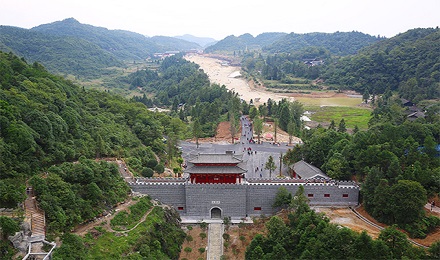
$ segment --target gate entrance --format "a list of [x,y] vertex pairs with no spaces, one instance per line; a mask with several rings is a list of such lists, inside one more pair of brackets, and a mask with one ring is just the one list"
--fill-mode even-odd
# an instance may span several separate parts
[[214,219],[221,219],[221,209],[217,207],[215,207],[211,209],[211,218]]

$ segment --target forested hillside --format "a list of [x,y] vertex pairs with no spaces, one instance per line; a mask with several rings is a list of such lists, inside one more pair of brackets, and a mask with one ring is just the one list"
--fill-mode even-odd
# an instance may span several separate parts
[[95,77],[104,73],[104,69],[108,67],[119,66],[123,65],[114,55],[109,52],[104,50],[96,44],[82,39],[70,37],[64,37],[53,35],[49,35],[20,28],[7,26],[0,26],[0,50],[7,52],[12,52],[24,58],[30,62],[38,62],[44,64],[51,71],[55,73],[68,73],[85,77]]
[[333,33],[314,33],[302,34],[292,33],[288,34],[284,33],[264,33],[254,37],[249,34],[244,34],[238,37],[232,35],[205,49],[205,53],[218,52],[226,52],[239,54],[247,49],[248,51],[257,50],[267,53],[290,53],[302,50],[309,47],[324,48],[332,54],[340,56],[354,54],[362,48],[372,44],[381,40],[382,38],[372,36],[358,32],[337,32]]
[[192,43],[171,37],[166,37],[160,36],[149,38],[143,35],[129,31],[117,30],[110,30],[106,28],[93,26],[92,25],[82,24],[73,18],[69,18],[64,20],[38,26],[31,29],[31,31],[36,31],[50,35],[67,36],[83,39],[96,44],[105,50],[115,55],[118,59],[127,60],[143,60],[149,56],[156,52],[163,52],[173,50],[187,50],[199,47],[197,44]]
[[103,92],[85,90],[63,79],[48,73],[38,62],[30,65],[12,54],[0,53],[0,122],[0,162],[1,194],[0,201],[2,205],[15,205],[22,199],[24,181],[31,176],[39,173],[51,166],[66,162],[73,162],[81,157],[94,158],[113,156],[120,156],[129,159],[133,157],[141,169],[146,166],[148,160],[155,158],[154,153],[162,157],[166,149],[162,141],[163,136],[173,132],[181,138],[186,131],[186,126],[179,120],[170,125],[171,118],[162,114],[153,114],[142,104]]
[[247,49],[250,50],[259,50],[263,47],[271,44],[280,38],[287,34],[285,33],[263,33],[254,37],[250,34],[244,34],[237,37],[233,35],[227,37],[213,45],[208,47],[204,51],[205,53],[226,52],[231,54],[235,52],[237,54]]
[[315,47],[327,49],[332,55],[343,56],[352,54],[356,54],[362,48],[382,40],[381,38],[358,32],[352,32],[319,33],[313,33],[301,34],[291,33],[279,39],[270,45],[266,45],[263,49],[263,51],[271,53],[289,53],[302,50],[308,47]]
[[[214,135],[218,123],[222,120],[227,120],[226,113],[231,110],[231,102],[235,104],[235,114],[240,111],[238,105],[240,102],[238,96],[234,93],[227,90],[225,86],[220,86],[216,84],[210,84],[208,77],[196,64],[183,59],[181,55],[178,55],[168,58],[163,61],[157,71],[148,70],[140,70],[121,80],[130,84],[132,88],[138,87],[142,88],[145,93],[144,97],[135,97],[134,99],[143,103],[150,107],[153,106],[160,106],[171,107],[172,112],[179,116],[180,119],[186,121],[190,118],[192,123],[196,120],[201,124],[201,137]],[[154,93],[154,98],[146,98],[147,93]]]
[[440,141],[440,123],[439,106],[433,106],[428,109],[426,118],[413,122],[405,120],[405,115],[399,97],[383,96],[373,112],[368,131],[357,131],[352,135],[347,134],[342,127],[337,128],[330,126],[327,130],[321,127],[305,132],[303,136],[304,145],[296,147],[285,155],[285,164],[291,165],[302,158],[325,171],[331,178],[348,180],[354,178],[363,183],[361,191],[363,204],[368,212],[376,219],[387,224],[396,224],[401,228],[407,230],[412,237],[423,237],[440,225],[440,219],[435,217],[429,217],[425,215],[424,206],[430,198],[440,196],[440,153],[438,149]]
[[[378,95],[384,93],[388,90],[398,92],[400,96],[416,103],[422,100],[440,98],[440,29],[414,29],[389,39],[370,38],[375,43],[360,50],[361,42],[351,41],[342,37],[332,43],[339,43],[335,46],[329,45],[324,41],[318,44],[300,49],[294,49],[295,44],[288,44],[292,49],[287,52],[280,51],[279,53],[263,55],[251,52],[244,55],[242,65],[246,70],[267,80],[277,80],[281,83],[292,84],[296,82],[298,77],[313,80],[318,79],[328,86],[332,86],[339,89],[348,89],[363,93]],[[334,55],[346,55],[353,54],[348,56],[338,57]],[[352,33],[363,36],[368,37],[360,33]],[[332,50],[333,46],[339,50]],[[312,63],[307,61],[316,61]]]
[[69,74],[85,79],[97,78],[103,75],[110,75],[114,72],[110,67],[124,67],[123,61],[143,61],[157,52],[174,51],[183,51],[193,49],[202,49],[198,44],[175,38],[159,36],[150,38],[143,35],[132,32],[120,30],[109,30],[105,28],[83,24],[72,18],[61,21],[42,25],[29,29],[7,26],[0,26],[0,50],[6,52],[12,52],[30,62],[38,62],[42,64],[52,73]]
[[[289,194],[290,198],[294,197],[288,205],[287,219],[283,219],[278,216],[273,216],[266,223],[267,233],[256,235],[246,249],[245,260],[262,259],[277,259],[281,260],[294,259],[435,259],[439,258],[440,241],[436,242],[427,250],[411,245],[405,234],[397,230],[396,226],[387,227],[380,232],[378,239],[374,240],[365,231],[359,233],[333,223],[322,213],[317,213],[307,205],[307,200],[302,185],[296,194]],[[278,194],[283,194],[281,189]]]
[[367,90],[370,93],[384,93],[386,89],[394,90],[398,91],[401,96],[410,100],[420,101],[421,99],[440,98],[440,29],[427,28],[429,29],[413,29],[389,39],[377,43],[361,51],[359,54],[341,59],[336,63],[330,64],[321,77],[329,83],[339,84],[355,90],[362,93]]
[[160,36],[154,36],[150,38],[147,38],[161,47],[162,50],[169,51],[185,51],[193,49],[200,50],[202,49],[202,47],[196,43],[174,37]]

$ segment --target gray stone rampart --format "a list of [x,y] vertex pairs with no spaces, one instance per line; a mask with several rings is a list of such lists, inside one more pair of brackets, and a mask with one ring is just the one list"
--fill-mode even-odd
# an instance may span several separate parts
[[359,194],[359,190],[358,186],[351,185],[343,186],[334,184],[316,183],[310,183],[306,184],[302,183],[249,183],[247,190],[247,209],[246,209],[248,216],[252,216],[264,214],[265,215],[272,215],[277,211],[272,206],[275,200],[276,194],[280,187],[285,187],[293,195],[296,193],[300,185],[304,185],[305,196],[309,199],[310,205],[329,206],[353,206],[358,204]]
[[[151,198],[159,200],[161,203],[173,206],[179,211],[179,213],[183,214],[186,206],[185,186],[184,182],[180,183],[162,182],[141,182],[137,183],[128,183],[133,192],[138,192],[144,194],[148,194]],[[179,210],[179,208],[183,208],[183,210]]]
[[272,208],[279,187],[285,187],[292,195],[296,193],[300,185],[304,185],[305,195],[309,200],[311,206],[354,206],[358,204],[359,194],[359,186],[353,182],[334,182],[326,183],[322,182],[312,183],[288,182],[253,182],[238,184],[192,184],[188,182],[173,181],[140,181],[128,183],[133,191],[149,195],[165,204],[174,206],[182,216],[195,216],[203,218],[211,218],[211,210],[218,207],[221,211],[221,218],[226,217],[241,218],[247,216],[271,215],[275,213],[277,209]]
[[221,218],[228,217],[244,217],[246,214],[246,189],[247,185],[239,184],[191,184],[189,183],[185,185],[186,189],[186,197],[187,201],[186,216],[198,216],[206,218],[210,218],[211,210],[216,207],[221,210]]

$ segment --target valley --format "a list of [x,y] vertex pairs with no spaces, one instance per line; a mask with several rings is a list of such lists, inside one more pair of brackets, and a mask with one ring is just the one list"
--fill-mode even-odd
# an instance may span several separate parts
[[278,102],[283,98],[291,101],[298,100],[306,106],[310,105],[331,106],[348,106],[353,107],[358,106],[362,103],[361,96],[357,93],[348,91],[343,93],[336,93],[336,91],[313,91],[308,94],[297,92],[299,93],[287,93],[272,91],[268,91],[268,89],[254,82],[243,77],[239,72],[241,71],[241,67],[224,64],[226,63],[215,55],[204,54],[206,55],[195,55],[191,54],[184,57],[186,59],[199,65],[209,77],[211,82],[226,86],[226,88],[239,94],[240,98],[248,102],[253,101],[257,106],[267,102],[269,98],[274,101]]
[[[436,259],[440,257],[440,198],[440,28],[416,28],[390,38],[369,35],[355,31],[328,33],[272,33],[232,35],[203,47],[192,37],[147,36],[127,31],[109,29],[80,23],[74,17],[28,29],[1,25],[0,33],[0,259],[15,259],[19,250],[26,255],[27,240],[42,236],[58,244],[52,259],[142,259],[208,259],[208,230],[194,219],[202,218],[224,223],[225,234],[217,229],[217,258],[228,259],[337,259],[373,258],[380,255],[387,259]],[[216,162],[221,154],[231,156],[230,161]],[[206,158],[196,165],[210,168],[192,168],[200,155]],[[20,225],[26,221],[33,223],[30,229]],[[301,166],[306,169],[307,175],[301,175]],[[243,219],[254,224],[237,223]],[[356,206],[357,214],[347,206]],[[13,234],[19,239],[7,240]],[[413,246],[411,240],[424,246]]]

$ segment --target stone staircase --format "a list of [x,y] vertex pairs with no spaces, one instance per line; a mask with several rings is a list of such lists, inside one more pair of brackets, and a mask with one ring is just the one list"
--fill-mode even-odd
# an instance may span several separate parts
[[38,208],[36,199],[35,198],[31,189],[28,193],[28,197],[25,201],[25,211],[26,219],[30,222],[31,226],[31,229],[32,233],[31,238],[45,239],[45,218],[44,211]]
[[222,223],[210,223],[208,229],[208,244],[207,259],[210,260],[219,260],[220,258],[223,254],[223,237],[224,227]]

